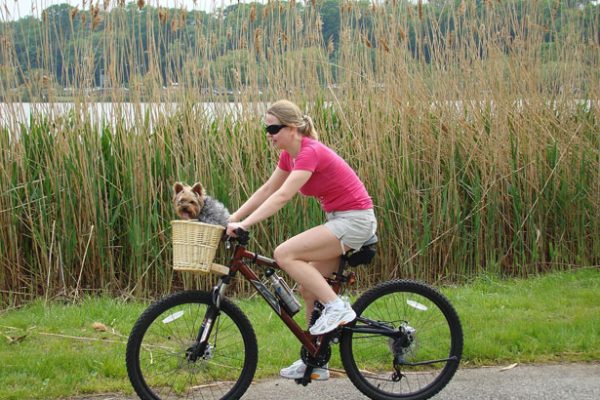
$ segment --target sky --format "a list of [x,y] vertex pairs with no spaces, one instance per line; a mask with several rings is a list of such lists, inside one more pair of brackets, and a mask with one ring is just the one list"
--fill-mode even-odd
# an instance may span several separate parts
[[[0,21],[16,20],[23,17],[31,15],[39,18],[41,11],[52,5],[66,3],[72,6],[79,6],[79,9],[83,9],[83,1],[87,2],[85,8],[89,8],[90,1],[100,4],[101,9],[103,9],[104,2],[107,1],[112,5],[116,4],[118,0],[0,0]],[[230,5],[241,2],[245,3],[256,2],[265,3],[269,0],[145,0],[145,3],[154,7],[178,8],[182,7],[188,10],[200,10],[208,12],[214,11],[217,8],[224,8]],[[135,2],[138,0],[125,0],[126,3]],[[426,4],[427,0],[422,1]]]
[[[93,1],[95,5],[98,1],[102,10],[105,0],[1,0],[0,1],[0,21],[15,20],[30,15],[39,17],[42,10],[52,5],[66,3],[72,6],[79,6],[80,10],[84,1],[86,1],[85,9],[89,8],[89,2]],[[145,0],[146,4],[155,7],[162,6],[160,7],[176,8],[183,7],[189,10],[201,10],[209,12],[218,7],[226,7],[232,4],[237,4],[239,0]],[[110,0],[111,5],[116,4],[118,0]],[[240,0],[240,2],[250,2],[250,0]],[[137,0],[126,0],[127,3]]]

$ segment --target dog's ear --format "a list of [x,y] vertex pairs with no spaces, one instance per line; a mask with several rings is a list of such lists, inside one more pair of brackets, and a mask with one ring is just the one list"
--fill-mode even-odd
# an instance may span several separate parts
[[182,189],[183,191],[185,186],[184,184],[180,182],[176,182],[173,187],[174,195],[176,195],[182,191]]
[[192,188],[192,192],[195,192],[200,198],[204,197],[204,191],[202,185],[198,182],[194,184]]

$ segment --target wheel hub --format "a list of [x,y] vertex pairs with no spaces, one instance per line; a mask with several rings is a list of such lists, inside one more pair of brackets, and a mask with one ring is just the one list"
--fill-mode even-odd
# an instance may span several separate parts
[[391,337],[388,342],[389,347],[392,354],[401,358],[412,349],[415,338],[416,329],[410,326],[404,321],[400,326],[398,330],[398,334],[395,338]]
[[186,351],[186,359],[191,362],[196,362],[200,358],[205,360],[209,360],[213,358],[213,351],[214,347],[209,343],[205,343],[204,345],[195,344],[189,347]]

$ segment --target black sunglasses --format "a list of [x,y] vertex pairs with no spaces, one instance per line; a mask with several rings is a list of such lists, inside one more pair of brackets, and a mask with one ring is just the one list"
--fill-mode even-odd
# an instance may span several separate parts
[[275,135],[279,133],[279,131],[283,128],[287,126],[285,125],[267,125],[266,127],[265,125],[265,130],[267,133],[271,135]]

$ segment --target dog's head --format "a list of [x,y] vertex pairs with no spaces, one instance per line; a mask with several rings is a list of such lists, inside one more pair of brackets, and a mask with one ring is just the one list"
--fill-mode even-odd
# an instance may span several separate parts
[[192,187],[180,182],[176,182],[173,187],[174,193],[173,201],[176,213],[180,218],[186,220],[197,219],[204,205],[204,200],[205,196],[204,191],[200,183],[195,183]]

